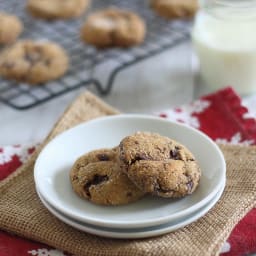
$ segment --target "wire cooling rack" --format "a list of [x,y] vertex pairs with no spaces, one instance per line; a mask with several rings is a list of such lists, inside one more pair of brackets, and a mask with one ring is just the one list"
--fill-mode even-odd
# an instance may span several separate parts
[[[20,83],[0,78],[0,101],[16,109],[27,109],[47,101],[77,88],[91,84],[95,86],[100,94],[107,94],[110,92],[117,74],[127,67],[144,60],[177,45],[185,40],[189,38],[189,22],[183,21],[168,21],[158,16],[150,9],[148,0],[93,0],[90,8],[83,17],[70,20],[60,21],[45,21],[31,17],[26,11],[26,0],[0,0],[0,10],[16,15],[21,18],[24,24],[24,31],[20,39],[50,40],[58,43],[64,47],[68,53],[70,58],[70,66],[68,71],[62,78],[41,85],[33,86],[24,83]],[[128,10],[134,11],[142,16],[147,25],[147,33],[145,41],[142,45],[127,49],[115,48],[103,50],[98,50],[91,46],[85,44],[80,40],[79,35],[80,28],[88,13],[110,6],[114,6],[124,8]],[[96,69],[108,67],[107,80],[103,83],[97,75]]]

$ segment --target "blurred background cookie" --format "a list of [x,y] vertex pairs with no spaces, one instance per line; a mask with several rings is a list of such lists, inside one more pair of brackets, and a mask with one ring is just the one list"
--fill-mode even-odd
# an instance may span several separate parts
[[15,42],[18,37],[21,33],[23,29],[23,25],[19,18],[13,15],[10,15],[6,13],[0,12],[0,45],[3,44],[7,44]]
[[198,0],[151,0],[151,6],[154,11],[161,16],[169,19],[182,18],[189,18],[193,17],[198,9]]
[[135,13],[115,8],[110,8],[93,13],[89,16],[84,24],[81,29],[81,36],[82,40],[97,47],[127,47],[139,44],[143,42],[145,35],[146,31],[146,27],[144,21]]
[[1,53],[0,58],[0,75],[6,78],[29,83],[34,84],[42,83],[51,80],[56,79],[63,75],[66,71],[68,67],[68,57],[65,51],[60,46],[55,43],[51,42],[38,42],[27,40],[18,42],[11,46],[7,48]]
[[89,5],[89,0],[28,0],[27,5],[27,10],[35,17],[37,17],[45,19],[66,19],[80,16],[86,9]]
[[136,187],[121,170],[116,160],[117,158],[117,150],[115,149],[101,149],[92,151],[80,157],[74,164],[70,172],[70,178],[73,190],[81,197],[89,200],[94,203],[104,205],[121,205],[136,201],[141,198],[144,194],[141,190]]

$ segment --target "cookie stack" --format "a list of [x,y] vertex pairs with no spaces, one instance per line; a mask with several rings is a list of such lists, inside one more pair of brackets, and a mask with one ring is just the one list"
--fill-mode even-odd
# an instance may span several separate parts
[[70,178],[73,189],[77,195],[94,203],[104,205],[124,205],[138,200],[147,194],[160,197],[169,198],[179,198],[193,193],[198,186],[201,174],[201,170],[192,153],[183,145],[169,138],[155,133],[143,132],[139,132],[123,138],[119,145],[112,149],[100,149],[92,151],[80,157],[74,164],[70,172]]

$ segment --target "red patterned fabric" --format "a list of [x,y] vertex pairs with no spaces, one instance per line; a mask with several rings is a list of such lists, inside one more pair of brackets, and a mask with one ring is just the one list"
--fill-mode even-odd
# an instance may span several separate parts
[[[188,105],[185,105],[178,108],[164,110],[160,113],[155,113],[164,118],[185,123],[199,129],[208,135],[217,142],[231,143],[235,144],[240,143],[248,145],[256,144],[256,123],[255,118],[249,118],[248,111],[241,103],[241,99],[237,95],[232,88],[228,87],[213,94],[208,95],[199,99]],[[252,209],[236,226],[222,249],[222,256],[241,256],[256,253],[256,209]],[[23,256],[27,255],[42,256],[62,256],[68,254],[45,245],[22,238],[0,231],[0,256]],[[36,145],[16,145],[10,146],[0,147],[0,180],[6,178],[10,173],[15,171],[29,156],[35,149]]]

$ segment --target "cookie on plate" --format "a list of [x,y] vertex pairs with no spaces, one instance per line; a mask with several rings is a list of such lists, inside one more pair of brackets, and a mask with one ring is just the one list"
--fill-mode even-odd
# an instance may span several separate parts
[[109,47],[127,47],[139,44],[143,42],[145,35],[146,31],[146,27],[144,21],[135,13],[115,8],[109,8],[104,10],[99,11],[92,14],[88,17],[81,29],[81,39],[85,42],[93,45],[100,48]]
[[119,148],[119,159],[121,168],[138,187],[146,193],[149,193],[163,197],[178,198],[193,193],[199,183],[201,172],[195,158],[187,148],[179,143],[167,137],[165,137],[155,133],[142,132],[138,132],[130,136],[125,137],[120,143]]
[[1,45],[9,44],[15,42],[18,37],[21,33],[23,29],[23,25],[19,18],[13,15],[10,15],[6,13],[0,12],[0,45],[3,44]]
[[66,71],[68,67],[68,57],[64,49],[57,44],[52,42],[36,42],[29,40],[18,42],[11,46],[5,49],[0,55],[0,75],[6,78],[28,83],[33,84],[37,84],[41,83],[61,77]]
[[198,0],[151,0],[151,6],[153,10],[161,16],[169,19],[182,18],[190,18],[194,16],[198,9]]
[[66,19],[80,16],[86,10],[89,5],[89,0],[28,0],[27,3],[27,10],[35,17],[52,20],[50,19]]
[[145,194],[133,184],[128,178],[126,174],[122,172],[116,160],[117,158],[117,150],[115,149],[101,149],[92,151],[80,157],[74,164],[70,172],[70,178],[73,190],[81,197],[89,200],[94,203],[104,205],[124,205],[136,201],[142,197]]

